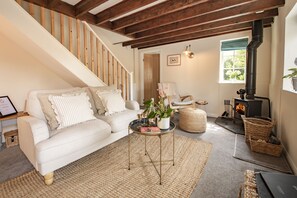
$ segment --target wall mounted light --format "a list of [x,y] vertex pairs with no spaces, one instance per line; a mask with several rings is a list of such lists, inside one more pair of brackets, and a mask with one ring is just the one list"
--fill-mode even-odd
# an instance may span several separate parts
[[191,45],[187,45],[189,46],[186,46],[184,53],[184,54],[190,58],[194,58],[194,54],[191,50]]

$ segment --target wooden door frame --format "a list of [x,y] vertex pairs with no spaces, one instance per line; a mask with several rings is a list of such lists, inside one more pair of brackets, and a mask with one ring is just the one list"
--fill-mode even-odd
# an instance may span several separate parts
[[162,59],[162,54],[160,49],[157,49],[153,50],[145,50],[140,53],[140,98],[141,104],[144,98],[144,60],[143,62],[144,58],[144,54],[159,54],[160,56],[160,68],[159,66],[160,70],[159,72],[160,76],[160,80],[161,82],[162,71],[161,67]]

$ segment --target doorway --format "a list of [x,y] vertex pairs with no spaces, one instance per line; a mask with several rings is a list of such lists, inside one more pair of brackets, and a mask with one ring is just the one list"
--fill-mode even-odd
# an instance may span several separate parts
[[154,98],[156,102],[157,100],[158,102],[158,95],[159,95],[157,90],[158,88],[158,84],[160,81],[160,54],[152,53],[146,53],[145,52],[143,62],[144,60],[144,68],[143,72],[144,80],[144,101]]

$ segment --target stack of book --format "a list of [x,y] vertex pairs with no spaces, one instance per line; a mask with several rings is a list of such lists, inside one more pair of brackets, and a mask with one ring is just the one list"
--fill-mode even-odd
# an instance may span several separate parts
[[145,126],[141,127],[140,128],[140,132],[160,132],[160,128],[155,126],[150,126],[144,127]]

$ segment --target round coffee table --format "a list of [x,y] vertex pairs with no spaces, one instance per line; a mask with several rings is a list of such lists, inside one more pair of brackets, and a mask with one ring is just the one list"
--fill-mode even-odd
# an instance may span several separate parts
[[[145,153],[149,158],[159,176],[160,180],[160,186],[162,183],[162,136],[166,135],[167,134],[172,134],[173,148],[172,146],[173,156],[172,162],[174,167],[174,158],[175,140],[174,131],[176,127],[176,125],[172,122],[170,122],[170,126],[169,129],[164,129],[166,130],[156,128],[156,126],[150,124],[147,118],[146,118],[134,120],[129,124],[128,129],[128,160],[129,158],[128,170],[130,170],[130,163],[131,165],[130,157],[131,159],[130,151],[131,153],[130,146],[130,132],[134,132],[135,134],[142,135],[145,137]],[[159,161],[160,163],[159,172],[151,157],[147,150],[147,144],[146,137],[148,136],[154,136],[159,137],[160,146],[159,149],[160,153],[160,157]],[[146,130],[142,130],[144,132],[141,132],[141,129],[145,129]],[[146,127],[144,128],[141,127]]]

